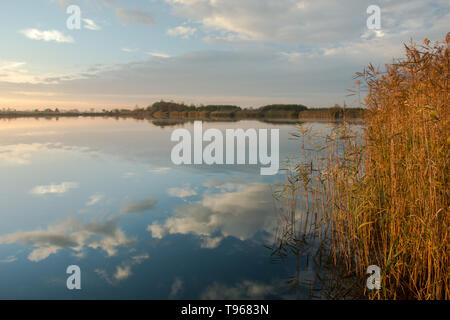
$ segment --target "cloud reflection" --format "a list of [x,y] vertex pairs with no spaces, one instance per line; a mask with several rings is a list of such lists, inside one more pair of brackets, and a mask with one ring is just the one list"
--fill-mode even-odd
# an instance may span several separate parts
[[168,190],[168,194],[173,197],[182,198],[191,197],[197,195],[197,192],[193,189],[188,186],[184,187],[186,188],[180,188],[176,187],[170,188]]
[[95,272],[102,278],[107,282],[112,285],[114,285],[121,281],[125,280],[132,275],[132,267],[138,265],[142,263],[146,260],[149,259],[149,255],[146,253],[131,257],[131,259],[123,262],[115,268],[116,270],[112,277],[103,269],[96,269]]
[[10,256],[5,259],[0,260],[0,263],[11,263],[16,261],[18,259],[14,256]]
[[157,200],[153,198],[149,198],[142,201],[131,200],[123,205],[122,205],[120,209],[120,213],[124,214],[125,213],[134,213],[146,211],[153,209],[156,205],[157,204]]
[[68,192],[70,189],[74,189],[79,187],[79,183],[75,182],[63,182],[60,184],[42,185],[34,187],[30,192],[35,195],[56,194],[62,194]]
[[32,154],[37,152],[47,147],[49,144],[31,143],[33,144],[24,144],[6,145],[0,146],[0,164],[12,165],[16,166],[19,165],[29,165]]
[[218,193],[205,193],[201,201],[182,205],[174,210],[174,216],[167,219],[163,222],[155,222],[147,227],[153,238],[161,239],[168,234],[194,234],[202,237],[202,247],[207,248],[214,248],[218,246],[223,238],[230,236],[243,240],[247,240],[255,236],[258,232],[263,231],[272,233],[275,225],[275,217],[271,200],[272,198],[272,192],[269,184],[265,183],[252,183],[250,184],[227,184],[227,189],[232,191],[222,191]]
[[92,206],[100,202],[104,197],[104,195],[99,193],[97,193],[91,196],[86,204],[86,206]]
[[210,286],[202,293],[200,298],[203,300],[262,300],[271,295],[275,295],[278,290],[277,285],[270,285],[252,281],[246,280],[242,282],[231,286],[229,286],[217,283],[214,283]]
[[113,217],[104,222],[90,222],[86,223],[70,215],[67,220],[59,224],[48,226],[46,230],[41,229],[32,231],[20,231],[8,234],[0,237],[0,244],[12,244],[17,243],[30,246],[34,248],[28,256],[28,260],[36,262],[41,261],[63,249],[71,249],[74,253],[79,255],[87,247],[95,249],[99,248],[106,252],[108,256],[112,256],[116,254],[119,247],[129,245],[135,241],[127,237],[124,233],[118,226],[118,217]]
[[184,284],[183,280],[182,279],[177,277],[172,284],[171,289],[169,296],[169,298],[174,299],[176,298],[179,293],[183,290]]

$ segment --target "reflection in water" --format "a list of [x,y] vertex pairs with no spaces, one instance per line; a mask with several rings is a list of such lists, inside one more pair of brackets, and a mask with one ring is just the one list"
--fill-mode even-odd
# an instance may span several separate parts
[[133,256],[128,260],[124,261],[116,267],[116,270],[113,275],[109,275],[108,272],[103,269],[96,269],[95,272],[109,284],[113,285],[117,285],[120,281],[124,281],[132,275],[132,267],[140,264],[149,258],[148,254],[144,253],[144,254]]
[[118,227],[119,217],[115,217],[103,222],[92,222],[86,223],[73,216],[69,216],[64,222],[57,224],[48,226],[46,230],[39,229],[31,231],[21,231],[8,234],[0,237],[0,244],[6,244],[19,243],[33,248],[31,252],[28,256],[28,260],[37,262],[45,259],[63,249],[69,249],[79,256],[83,256],[83,248],[88,247],[95,249],[99,248],[103,250],[110,256],[116,255],[118,247],[129,245],[133,243],[133,240],[127,237],[122,230]]
[[120,211],[120,213],[133,213],[147,211],[152,209],[157,204],[157,200],[152,198],[141,201],[130,201],[121,206]]
[[46,149],[59,148],[61,147],[61,144],[49,143],[41,144],[43,143],[32,143],[28,144],[22,144],[0,145],[0,164],[5,165],[14,165],[18,166],[23,165],[29,165],[31,161],[32,154]]
[[[264,247],[272,242],[277,233],[278,221],[274,213],[273,186],[284,176],[260,177],[258,166],[174,166],[170,161],[170,135],[174,127],[127,119],[66,119],[53,120],[19,119],[0,123],[0,298],[71,299],[75,296],[65,288],[67,265],[77,264],[82,268],[83,289],[75,298],[96,299],[209,299],[213,298],[234,299],[295,299],[286,281],[296,261],[288,261],[284,264],[272,264]],[[298,157],[298,142],[289,139],[293,124],[270,124],[253,121],[204,123],[205,128],[280,128],[280,157]],[[192,123],[172,123],[168,125],[183,126],[192,131]]]
[[174,215],[162,222],[155,222],[147,228],[151,233],[153,238],[161,239],[168,234],[194,234],[202,238],[202,248],[214,248],[218,246],[223,238],[231,236],[241,240],[247,240],[262,232],[273,233],[274,227],[274,215],[270,200],[272,192],[269,184],[263,183],[235,184],[237,183],[222,183],[211,188],[207,188],[200,201],[180,205],[174,209]]
[[270,299],[270,297],[276,296],[280,282],[273,284],[267,284],[259,283],[245,280],[240,283],[235,284],[229,286],[217,283],[214,283],[205,290],[201,295],[201,299],[208,300],[255,300]]
[[335,125],[330,133],[324,133],[311,126],[302,125],[292,135],[300,140],[301,160],[286,165],[286,182],[278,184],[275,194],[277,201],[286,204],[278,210],[278,226],[274,242],[270,248],[275,261],[284,261],[289,258],[293,258],[296,264],[295,269],[288,282],[293,291],[301,295],[306,293],[309,299],[340,299],[361,297],[364,288],[352,272],[345,268],[344,263],[337,263],[336,257],[329,250],[331,241],[335,237],[329,212],[331,207],[338,206],[329,195],[337,190],[333,181],[335,169],[346,164],[337,161],[340,157],[330,156],[344,154],[344,143],[349,140],[349,127]]
[[79,183],[75,182],[63,182],[59,184],[44,185],[40,186],[35,186],[30,192],[35,195],[56,194],[62,194],[67,192],[71,189],[74,189],[79,187]]

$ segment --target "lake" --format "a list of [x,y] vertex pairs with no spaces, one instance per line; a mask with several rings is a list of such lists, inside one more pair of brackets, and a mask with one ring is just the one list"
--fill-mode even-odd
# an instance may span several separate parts
[[[0,299],[292,299],[309,297],[307,288],[294,291],[287,282],[300,262],[294,258],[274,263],[266,246],[272,244],[277,223],[272,196],[275,184],[286,179],[283,170],[272,176],[260,176],[260,165],[173,165],[170,158],[171,150],[176,143],[170,141],[171,132],[177,128],[193,129],[193,123],[170,123],[130,119],[80,118],[0,120]],[[223,130],[231,128],[280,129],[280,161],[299,158],[299,141],[291,138],[291,133],[296,131],[295,123],[276,124],[256,121],[204,122],[203,127]],[[82,290],[68,290],[66,268],[72,265],[80,266]],[[300,256],[301,272],[306,279],[315,273]],[[326,130],[329,124],[314,122],[312,126]]]

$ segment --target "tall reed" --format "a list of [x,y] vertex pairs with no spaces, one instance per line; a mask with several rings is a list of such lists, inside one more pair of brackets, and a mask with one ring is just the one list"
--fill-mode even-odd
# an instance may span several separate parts
[[[310,142],[308,153],[302,152],[303,158],[295,168],[290,168],[286,185],[280,194],[284,193],[290,204],[284,212],[285,219],[289,224],[281,224],[274,252],[281,253],[288,242],[298,255],[301,242],[308,235],[319,259],[319,268],[326,257],[331,260],[335,270],[340,270],[338,277],[328,281],[333,284],[346,274],[350,274],[355,280],[345,292],[360,290],[361,297],[377,299],[449,299],[450,272],[449,267],[449,163],[450,131],[448,98],[449,94],[449,55],[450,35],[443,41],[432,44],[427,38],[422,45],[405,45],[406,57],[387,66],[382,73],[371,65],[357,76],[367,88],[365,124],[362,133],[352,132],[346,124],[334,128],[331,133],[326,135],[326,143],[319,148]],[[366,271],[371,264],[381,267],[381,290],[370,291],[365,287]],[[297,135],[303,139],[310,134],[303,130]]]

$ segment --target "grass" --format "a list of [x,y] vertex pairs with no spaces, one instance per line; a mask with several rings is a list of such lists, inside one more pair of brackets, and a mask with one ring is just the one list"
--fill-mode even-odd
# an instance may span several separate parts
[[[302,126],[296,136],[302,140],[302,160],[293,168],[289,168],[286,182],[276,194],[277,199],[286,201],[280,216],[279,230],[273,250],[274,256],[282,257],[290,253],[310,256],[315,263],[321,283],[329,289],[323,291],[327,298],[344,298],[350,295],[355,298],[386,299],[449,299],[449,165],[450,138],[448,97],[449,93],[449,55],[450,35],[446,40],[432,44],[426,39],[422,45],[405,45],[405,58],[386,66],[383,73],[371,66],[357,75],[358,81],[367,88],[365,123],[362,132],[354,132],[345,124],[336,126],[327,134],[314,132]],[[381,267],[381,290],[369,291],[365,285],[367,277],[366,270],[371,264]],[[315,291],[317,284],[311,284],[310,289]],[[322,144],[317,143],[320,133]]]

